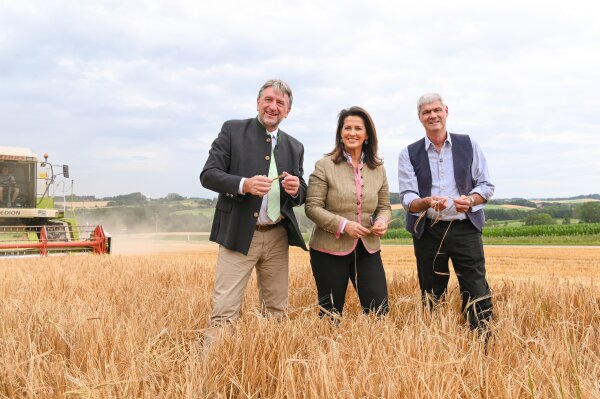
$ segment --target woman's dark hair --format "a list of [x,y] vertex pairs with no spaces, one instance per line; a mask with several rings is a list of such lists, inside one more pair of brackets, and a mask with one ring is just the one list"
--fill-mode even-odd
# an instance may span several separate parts
[[364,162],[369,168],[373,169],[383,164],[382,159],[378,157],[378,141],[375,126],[369,113],[361,107],[353,106],[347,109],[343,109],[339,114],[335,140],[335,148],[325,156],[332,156],[334,163],[338,164],[341,162],[345,161],[343,154],[344,145],[341,139],[341,134],[345,119],[349,116],[359,116],[363,121],[367,134],[367,139],[363,144],[363,150],[365,154]]

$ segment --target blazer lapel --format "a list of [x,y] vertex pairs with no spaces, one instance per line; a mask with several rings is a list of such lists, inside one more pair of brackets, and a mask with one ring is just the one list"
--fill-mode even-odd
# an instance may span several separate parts
[[[279,132],[279,136],[277,142],[274,153],[275,153],[275,158],[278,172],[279,176],[286,169],[287,161],[289,158],[289,147],[288,143],[287,134],[280,129]],[[289,174],[290,171],[286,170]]]

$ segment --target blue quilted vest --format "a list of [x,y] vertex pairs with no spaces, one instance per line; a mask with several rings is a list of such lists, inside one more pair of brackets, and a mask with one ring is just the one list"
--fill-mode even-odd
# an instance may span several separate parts
[[[458,190],[461,195],[467,195],[475,186],[476,182],[473,180],[471,170],[473,159],[473,148],[469,136],[461,134],[450,133],[452,145],[452,152],[455,180]],[[417,178],[420,198],[431,196],[432,178],[429,160],[425,147],[425,139],[423,138],[408,146],[409,157]],[[424,231],[425,221],[421,221],[417,227],[416,233],[414,227],[418,217],[407,212],[406,223],[406,228],[415,238],[420,239]],[[470,211],[466,213],[467,217],[476,228],[481,232],[485,219],[483,209],[473,212]]]

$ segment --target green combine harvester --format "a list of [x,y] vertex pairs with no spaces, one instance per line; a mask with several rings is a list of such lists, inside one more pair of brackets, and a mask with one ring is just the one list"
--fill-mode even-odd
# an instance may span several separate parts
[[0,147],[0,257],[31,256],[93,252],[99,254],[110,254],[111,238],[104,230],[102,226],[78,226],[73,218],[66,217],[66,209],[63,202],[63,209],[56,209],[54,199],[56,187],[61,187],[64,195],[66,181],[69,177],[69,169],[67,165],[54,165],[48,161],[48,155],[44,153],[44,160],[40,161],[36,155],[28,148],[10,147]]

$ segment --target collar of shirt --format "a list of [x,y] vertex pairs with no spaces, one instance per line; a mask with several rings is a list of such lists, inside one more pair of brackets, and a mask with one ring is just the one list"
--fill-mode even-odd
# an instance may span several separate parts
[[278,140],[278,136],[279,130],[278,128],[271,132],[267,131],[266,130],[266,134],[271,137],[272,141],[272,145],[273,147],[276,146]]
[[[350,154],[344,150],[342,150],[343,155],[345,159],[348,164],[352,165],[352,158]],[[365,156],[364,150],[361,154],[360,162],[359,166],[362,166]]]
[[[425,137],[425,151],[429,151],[428,150],[432,145],[435,149],[435,147],[430,139],[426,136]],[[448,144],[451,148],[452,144],[451,137],[449,133],[447,131],[446,135],[445,144]]]

